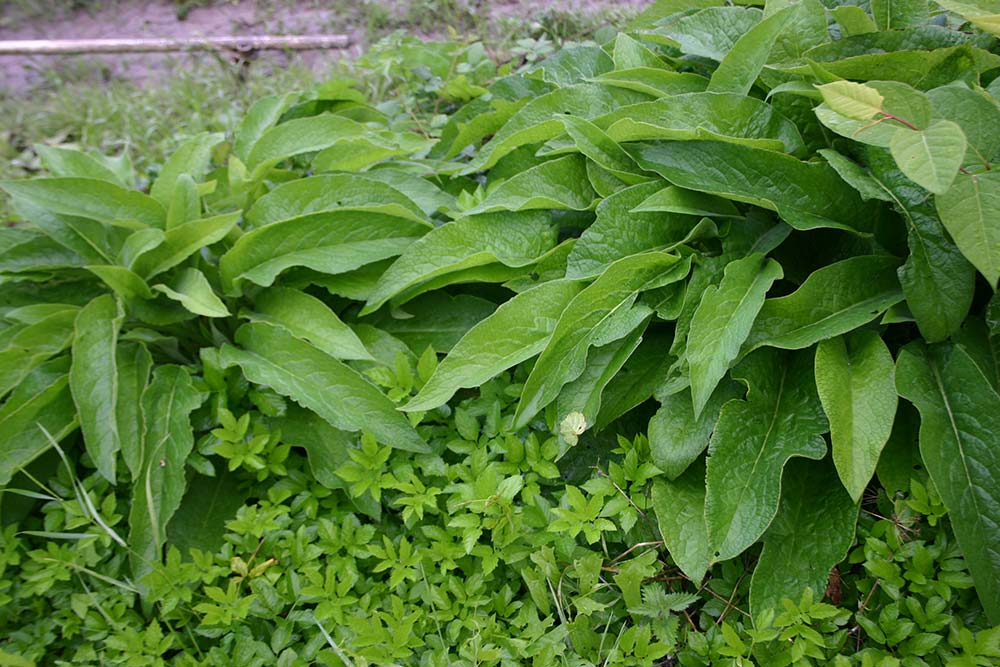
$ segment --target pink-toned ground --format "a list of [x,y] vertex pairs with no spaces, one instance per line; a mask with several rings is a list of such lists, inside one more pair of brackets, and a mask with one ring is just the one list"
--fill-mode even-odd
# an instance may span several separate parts
[[[296,61],[315,68],[333,58],[359,55],[367,46],[373,20],[377,29],[399,27],[411,30],[429,39],[446,35],[457,5],[467,21],[471,15],[479,25],[527,24],[533,17],[554,11],[566,12],[571,18],[623,9],[641,9],[653,0],[403,0],[222,0],[190,9],[183,21],[178,19],[177,0],[109,0],[74,11],[54,11],[44,16],[23,17],[24,3],[32,0],[22,0],[20,16],[16,7],[0,1],[0,40],[277,35],[347,34],[353,45],[344,51],[311,52],[293,55],[276,52],[256,55],[280,66]],[[99,73],[99,77],[142,81],[154,80],[170,69],[191,65],[192,59],[220,57],[210,53],[176,55],[152,54],[55,56],[0,56],[0,89],[29,90],[53,72]]]

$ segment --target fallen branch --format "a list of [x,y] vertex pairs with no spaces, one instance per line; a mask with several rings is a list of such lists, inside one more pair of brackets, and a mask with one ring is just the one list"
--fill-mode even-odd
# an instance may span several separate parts
[[91,39],[53,40],[22,40],[0,41],[0,55],[52,55],[108,53],[148,53],[213,50],[247,52],[263,50],[307,50],[340,49],[349,47],[352,41],[349,35],[309,35],[305,36],[257,36],[235,37]]

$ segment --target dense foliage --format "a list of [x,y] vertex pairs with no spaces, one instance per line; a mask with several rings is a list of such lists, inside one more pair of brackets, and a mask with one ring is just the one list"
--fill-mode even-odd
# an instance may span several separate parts
[[500,70],[476,47],[401,43],[398,55],[433,99],[434,117],[410,122],[406,104],[372,105],[345,80],[256,102],[233,135],[203,134],[186,141],[142,191],[128,161],[57,147],[38,148],[49,177],[1,183],[21,221],[1,233],[0,476],[4,530],[0,539],[0,661],[13,664],[546,665],[752,664],[989,665],[1000,653],[1000,493],[999,242],[1000,70],[995,17],[973,5],[872,2],[869,8],[808,0],[728,7],[706,2],[659,2],[629,31],[604,44],[567,46],[539,64]]

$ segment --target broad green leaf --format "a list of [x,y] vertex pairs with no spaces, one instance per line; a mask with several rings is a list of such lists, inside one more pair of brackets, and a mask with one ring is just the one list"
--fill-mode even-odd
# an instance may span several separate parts
[[166,213],[164,207],[150,196],[102,180],[85,178],[38,178],[29,180],[0,182],[0,187],[12,196],[26,200],[30,203],[57,214],[87,218],[107,224],[138,228],[145,226],[164,228]]
[[234,212],[188,222],[166,230],[163,242],[152,249],[138,256],[132,268],[134,272],[149,279],[175,266],[203,248],[207,247],[223,239],[234,228],[240,217],[239,212]]
[[780,508],[763,539],[764,546],[751,580],[750,593],[750,610],[755,619],[768,610],[781,611],[783,599],[799,600],[808,587],[818,599],[826,589],[831,570],[844,559],[853,543],[858,514],[858,506],[839,485],[829,461],[793,460],[787,465],[783,478]]
[[401,217],[417,223],[425,223],[425,215],[418,205],[400,191],[387,184],[355,174],[325,174],[294,180],[279,186],[256,201],[245,215],[251,226],[257,228],[311,214],[349,210],[367,211]]
[[784,62],[800,60],[804,53],[815,47],[831,41],[826,7],[818,0],[798,0],[794,3],[777,2],[765,3],[765,18],[781,10],[787,3],[792,5],[790,18],[784,30],[778,35],[767,62]]
[[372,360],[372,357],[352,329],[347,325],[322,301],[302,291],[283,287],[269,287],[259,292],[255,297],[253,311],[242,314],[250,320],[273,324],[284,328],[297,337],[302,338],[332,357],[347,360]]
[[619,371],[640,343],[648,321],[648,315],[631,332],[619,339],[591,349],[588,354],[585,370],[574,380],[566,384],[560,392],[556,401],[557,419],[561,420],[571,413],[582,414],[588,427],[594,424],[601,407],[603,390]]
[[123,187],[129,187],[130,183],[123,182],[118,174],[98,159],[78,149],[65,146],[51,146],[43,144],[35,144],[33,148],[46,170],[56,177],[76,177],[98,179]]
[[936,208],[945,227],[962,253],[979,271],[995,290],[1000,276],[1000,220],[997,215],[1000,210],[1000,174],[993,171],[979,174],[960,175],[949,189],[935,197]]
[[594,331],[621,311],[630,309],[639,292],[683,279],[689,271],[688,261],[683,262],[675,255],[657,252],[650,252],[625,258],[614,263],[590,285],[578,294],[565,309],[548,342],[525,383],[514,419],[515,427],[522,428],[542,409],[556,398],[564,385],[578,377],[584,371],[588,349],[594,342]]
[[841,5],[830,10],[830,13],[837,22],[843,35],[848,37],[856,35],[874,32],[878,29],[869,14],[862,8],[858,6],[848,5]]
[[[852,118],[835,110],[825,103],[815,108],[815,115],[825,126],[844,137],[867,144],[888,148],[896,131],[906,127],[899,119],[917,128],[925,128],[930,124],[933,112],[930,101],[927,95],[906,84],[893,81],[869,81],[862,87],[873,90],[882,97],[880,110],[884,115],[878,115],[861,119]],[[839,81],[827,85],[849,82]]]
[[133,478],[137,476],[141,468],[143,451],[143,424],[140,398],[145,390],[152,366],[152,357],[144,344],[135,342],[120,342],[116,349],[116,357],[117,387],[119,399],[115,405],[115,420],[123,458]]
[[687,72],[674,72],[657,67],[641,66],[608,72],[593,79],[592,82],[608,86],[616,87],[643,93],[657,98],[685,93],[704,92],[708,85],[709,80],[700,75]]
[[519,211],[543,209],[574,210],[587,210],[593,208],[598,198],[587,177],[586,160],[582,155],[569,155],[539,164],[488,189],[486,197],[481,204],[464,212],[468,215],[498,211]]
[[840,80],[817,86],[827,106],[833,111],[850,119],[863,121],[878,117],[883,111],[884,97],[877,89],[858,83],[844,80]]
[[[59,215],[15,197],[11,202],[12,207],[21,218],[30,222],[52,240],[75,253],[86,262],[99,264],[112,262],[116,233],[127,233],[127,230],[119,230],[109,228],[97,221],[76,217]],[[8,264],[9,260],[5,259],[3,264]]]
[[460,173],[469,174],[488,169],[493,166],[503,157],[518,147],[549,140],[563,131],[563,124],[555,115],[572,115],[591,120],[624,105],[637,103],[646,100],[648,96],[631,91],[611,88],[596,84],[581,84],[561,88],[537,97],[518,110],[495,134],[481,150],[476,158]]
[[598,127],[588,120],[571,116],[563,116],[561,119],[568,134],[578,151],[600,166],[628,184],[633,184],[649,180],[649,177],[639,174],[639,169],[630,156]]
[[671,337],[670,332],[653,327],[648,327],[639,346],[607,385],[603,393],[601,410],[594,425],[595,429],[601,430],[650,398],[674,359],[663,351],[669,348]]
[[309,466],[317,482],[328,488],[335,489],[345,488],[345,482],[334,472],[350,460],[349,451],[356,436],[349,432],[334,428],[325,420],[315,413],[293,403],[288,406],[286,415],[276,422],[282,433],[282,441],[291,445],[304,448],[308,456]]
[[878,29],[884,31],[901,29],[925,25],[929,16],[927,0],[871,0],[871,8],[875,23]]
[[250,381],[268,386],[318,414],[336,428],[351,431],[367,430],[384,445],[417,452],[429,451],[426,444],[392,402],[374,385],[348,366],[281,328],[262,323],[249,323],[240,328],[235,338],[242,348],[224,345],[221,352],[223,365],[239,364]]
[[948,510],[951,523],[976,587],[981,602],[991,624],[1000,622],[1000,518],[1000,495],[995,481],[1000,473],[1000,397],[961,346],[926,347],[922,342],[913,342],[899,353],[896,369],[896,384],[899,394],[914,404],[921,413],[920,452],[927,470]]
[[41,429],[45,430],[58,442],[77,427],[76,411],[68,385],[69,356],[61,356],[33,369],[14,391],[0,409],[0,485],[6,485],[14,474],[48,449],[51,443]]
[[765,295],[775,281],[783,277],[783,271],[778,263],[758,254],[728,263],[723,279],[718,286],[712,285],[705,289],[692,319],[688,336],[686,355],[688,364],[695,420],[699,417],[716,387],[736,358],[753,325],[755,319],[765,301]]
[[943,194],[948,191],[962,165],[966,150],[966,141],[964,133],[956,123],[946,120],[935,120],[924,130],[915,131],[904,128],[900,128],[895,131],[890,142],[890,148],[892,155],[905,175],[916,183],[936,194]]
[[710,7],[690,13],[679,14],[661,23],[649,34],[666,37],[676,42],[684,53],[721,61],[730,52],[741,37],[751,31],[763,18],[763,14],[758,8],[736,7]]
[[407,411],[429,410],[446,403],[459,388],[479,386],[499,373],[540,353],[546,346],[561,315],[571,301],[584,288],[580,282],[557,280],[542,284],[521,293],[499,306],[495,312],[471,328],[456,344],[421,390],[403,409]]
[[829,149],[821,149],[817,152],[823,156],[840,177],[858,191],[862,199],[869,200],[874,199],[891,202],[895,200],[892,194],[886,191],[881,184],[861,166],[835,150]]
[[707,448],[722,407],[729,401],[743,396],[742,388],[736,383],[726,380],[717,387],[703,409],[700,416],[695,418],[690,391],[682,391],[664,397],[658,410],[649,421],[648,434],[651,458],[670,480],[674,480],[684,473],[689,467]]
[[874,204],[867,203],[826,164],[802,161],[790,156],[733,144],[705,141],[678,142],[665,141],[636,144],[629,151],[641,166],[659,173],[674,185],[764,207],[777,212],[793,228],[803,230],[825,227],[864,232],[869,231],[877,215]]
[[317,214],[271,224],[244,234],[219,261],[223,288],[228,294],[238,294],[243,280],[269,287],[281,272],[291,267],[302,266],[323,273],[332,274],[345,273],[374,262],[401,254],[415,239],[432,228],[428,225],[393,216],[362,211],[345,211]]
[[255,102],[250,108],[235,132],[233,153],[245,164],[248,160],[252,149],[263,134],[277,123],[281,117],[300,97],[300,93],[289,93],[284,95],[263,97]]
[[770,150],[800,153],[803,149],[802,137],[794,124],[766,103],[744,95],[725,92],[704,92],[675,95],[653,101],[622,107],[592,120],[594,124],[605,131],[609,138],[617,143],[659,139],[672,140],[714,140]]
[[467,294],[450,295],[441,291],[435,291],[420,296],[391,312],[383,311],[372,320],[374,325],[405,342],[415,354],[421,354],[429,346],[438,352],[449,352],[455,345],[471,328],[491,315],[497,309],[497,304],[482,298]]
[[726,92],[746,95],[753,86],[768,59],[777,40],[798,10],[798,6],[791,6],[766,17],[737,39],[733,46],[726,54],[713,74],[708,88],[709,92]]
[[925,193],[910,182],[902,173],[886,151],[869,150],[868,154],[873,176],[893,201],[896,209],[906,219],[909,254],[898,274],[908,308],[912,312],[922,336],[929,342],[941,342],[958,330],[969,311],[973,300],[975,281],[975,269],[965,258],[959,249],[946,235],[942,224],[932,207],[925,200]]
[[25,229],[4,229],[0,234],[0,273],[19,273],[80,267],[85,263],[77,254],[63,245],[44,235]]
[[539,78],[564,88],[614,69],[614,63],[612,59],[602,48],[591,45],[568,45],[544,60],[529,72],[530,77]]
[[322,114],[287,121],[266,130],[253,145],[246,158],[246,166],[253,174],[254,180],[263,177],[267,170],[281,161],[302,154],[320,151],[343,139],[361,136],[367,133],[364,125],[341,115]]
[[630,211],[634,213],[655,212],[667,212],[688,215],[723,218],[734,218],[739,219],[743,217],[730,200],[675,186],[668,186],[655,192]]
[[198,475],[192,477],[178,508],[168,525],[167,540],[184,555],[195,548],[211,554],[223,546],[227,523],[235,518],[238,510],[245,504],[249,494],[238,473],[230,472],[220,465],[220,469],[214,477]]
[[878,334],[872,331],[858,330],[847,335],[821,341],[816,349],[815,370],[817,390],[830,426],[833,460],[842,484],[855,502],[859,501],[874,473],[882,450],[890,436],[897,405],[894,377],[894,362],[888,349]]
[[959,79],[966,80],[980,72],[995,68],[1000,62],[1000,58],[977,46],[985,43],[980,36],[932,25],[917,28],[883,31],[855,35],[813,48],[805,53],[800,63],[784,64],[778,68],[790,74],[811,74],[816,63],[827,73],[837,77],[854,80],[869,80],[873,72],[877,72],[880,79],[898,81],[925,91]]
[[12,334],[9,341],[10,347],[21,348],[37,353],[52,355],[62,351],[70,344],[74,334],[74,324],[79,311],[75,308],[69,307],[63,307],[39,319]]
[[790,295],[766,300],[759,313],[747,342],[748,350],[765,345],[788,349],[799,349],[808,347],[819,341],[848,332],[872,320],[889,307],[901,301],[903,297],[897,276],[898,258],[884,255],[868,255],[849,258],[814,271],[797,290]]
[[135,299],[152,299],[155,295],[145,280],[132,271],[124,267],[111,265],[93,265],[84,267],[89,271],[94,274],[119,296],[126,300]]
[[129,542],[133,575],[137,581],[153,569],[161,557],[168,523],[180,505],[187,484],[186,461],[195,444],[189,415],[202,404],[203,396],[195,387],[187,370],[178,365],[164,365],[156,368],[151,381],[141,397],[143,421],[143,448],[140,467],[133,481],[132,501],[129,516]]
[[396,168],[378,168],[359,175],[367,179],[387,184],[402,193],[418,206],[425,214],[429,216],[441,210],[450,210],[456,208],[455,197],[441,189],[428,179]]
[[596,277],[615,261],[634,254],[668,247],[685,239],[698,222],[697,218],[687,215],[665,214],[658,212],[633,212],[637,207],[662,188],[661,182],[634,185],[619,191],[601,201],[596,210],[596,220],[583,233],[572,249],[567,260],[566,276],[570,278]]
[[938,5],[961,16],[977,27],[989,33],[1000,36],[1000,9],[995,2],[957,2],[953,0],[934,0]]
[[116,263],[133,271],[136,259],[141,255],[154,249],[163,243],[165,236],[164,230],[153,228],[143,228],[130,233],[122,245],[116,257]]
[[699,464],[691,467],[684,475],[675,480],[655,479],[652,488],[652,505],[663,541],[673,560],[685,575],[696,585],[700,585],[713,559],[704,514],[706,495],[704,466]]
[[731,401],[723,407],[710,442],[706,479],[705,514],[714,562],[736,557],[761,537],[778,511],[782,471],[787,461],[794,457],[821,459],[827,450],[822,435],[828,428],[815,388],[812,354],[808,352],[784,352],[770,349],[757,351],[733,370],[732,377],[745,383],[748,389],[746,400]]
[[361,314],[372,312],[391,299],[409,288],[443,275],[474,267],[498,263],[511,267],[528,266],[556,244],[556,233],[549,215],[543,212],[504,213],[471,215],[438,227],[411,244],[396,261],[381,276]]
[[169,298],[178,302],[186,309],[192,313],[208,317],[228,317],[230,314],[224,303],[217,296],[208,280],[202,272],[194,268],[189,267],[182,270],[171,280],[170,285],[162,284],[153,285],[152,289],[163,293]]
[[979,88],[972,89],[961,83],[954,83],[928,91],[927,96],[935,113],[940,117],[953,121],[959,125],[966,137],[968,148],[963,164],[975,163],[984,164],[991,162],[995,156],[1000,155],[1000,133],[995,132],[1000,122],[1000,106],[983,90]]
[[166,208],[171,206],[181,177],[185,175],[197,182],[203,178],[209,167],[213,150],[225,138],[223,134],[202,132],[185,141],[164,163],[157,178],[150,188],[150,195]]
[[615,38],[611,53],[613,62],[614,70],[619,71],[635,68],[646,67],[653,69],[663,68],[664,62],[660,57],[640,41],[625,33],[619,33]]
[[[80,425],[87,451],[101,475],[114,485],[117,454],[122,447],[116,417],[119,399],[118,376],[116,360],[117,338],[125,315],[115,297],[105,295],[95,299],[79,311],[76,320],[69,380],[70,387],[79,416]],[[123,400],[133,400],[135,396],[126,396]]]

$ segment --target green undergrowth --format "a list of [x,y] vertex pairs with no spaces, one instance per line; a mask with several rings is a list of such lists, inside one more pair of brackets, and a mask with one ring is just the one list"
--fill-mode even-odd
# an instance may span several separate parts
[[754,7],[658,2],[628,30],[605,41],[566,45],[545,58],[537,43],[500,68],[482,45],[388,40],[358,65],[377,75],[264,97],[229,132],[201,132],[143,171],[129,157],[54,145],[36,146],[42,176],[2,181],[15,223],[0,232],[0,519],[4,525],[0,659],[12,664],[547,665],[850,665],[892,667],[992,665],[1000,658],[1000,374],[998,370],[1000,249],[998,29],[991,8],[954,3],[858,6],[803,1]]

